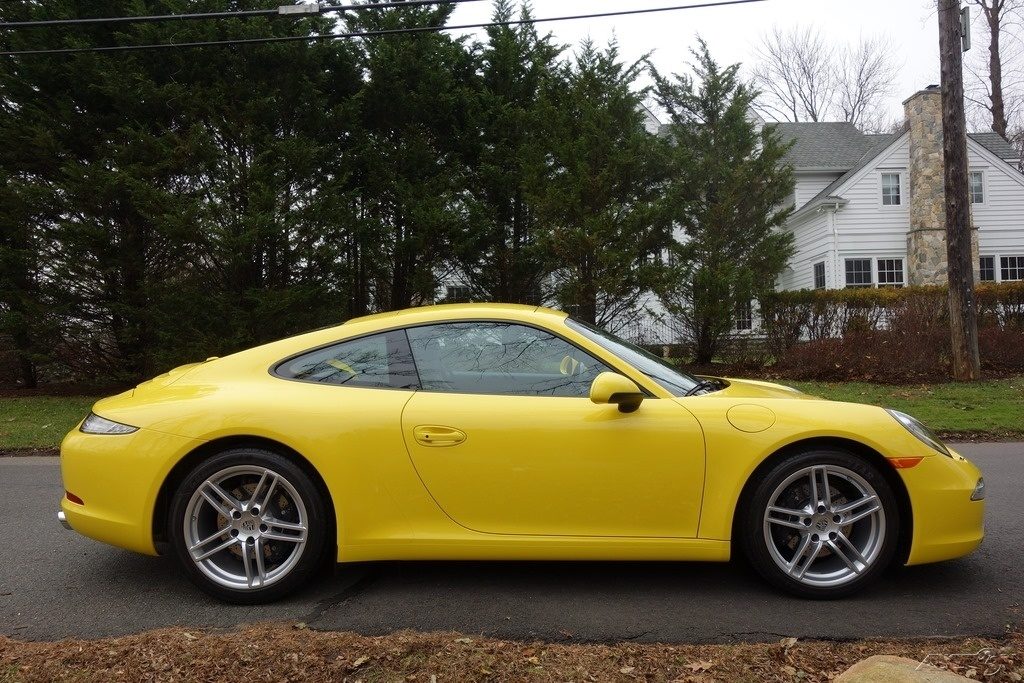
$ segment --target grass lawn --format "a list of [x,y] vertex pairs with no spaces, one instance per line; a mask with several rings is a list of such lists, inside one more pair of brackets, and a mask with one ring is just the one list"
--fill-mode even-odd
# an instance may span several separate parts
[[1013,378],[968,384],[956,383],[905,385],[892,386],[853,382],[835,383],[779,382],[797,388],[806,393],[834,400],[875,404],[909,413],[937,431],[953,435],[1019,436],[1024,434],[1024,377]]
[[65,434],[87,415],[92,405],[97,399],[93,397],[0,397],[0,450],[13,449],[56,448]]

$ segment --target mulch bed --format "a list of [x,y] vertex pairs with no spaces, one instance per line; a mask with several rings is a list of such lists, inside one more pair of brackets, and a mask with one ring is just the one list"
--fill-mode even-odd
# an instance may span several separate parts
[[775,643],[726,645],[568,644],[511,641],[449,633],[427,634],[404,632],[378,637],[313,631],[300,623],[249,626],[232,631],[209,632],[180,628],[159,630],[125,637],[92,641],[22,642],[0,637],[0,682],[17,681],[414,681],[428,683],[447,681],[800,681],[805,683],[830,680],[858,661],[875,654],[901,655],[978,679],[995,682],[1020,681],[1024,666],[1024,637],[1017,633],[998,638],[844,642],[783,640]]

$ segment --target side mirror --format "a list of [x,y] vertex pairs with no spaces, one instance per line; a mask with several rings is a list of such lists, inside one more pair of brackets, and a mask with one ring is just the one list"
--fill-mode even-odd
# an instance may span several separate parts
[[640,406],[644,398],[644,393],[633,381],[626,377],[612,372],[605,372],[598,375],[593,382],[590,391],[590,400],[596,404],[613,404],[618,405],[620,412],[629,413],[636,411]]

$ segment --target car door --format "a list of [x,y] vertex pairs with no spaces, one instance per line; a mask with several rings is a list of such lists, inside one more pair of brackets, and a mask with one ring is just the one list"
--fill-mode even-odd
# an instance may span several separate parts
[[632,414],[621,413],[614,405],[594,405],[588,398],[592,379],[611,368],[550,331],[510,322],[459,322],[408,328],[407,333],[422,387],[407,403],[402,415],[402,430],[413,465],[431,496],[451,519],[470,530],[497,534],[655,537],[696,537],[704,476],[704,446],[701,428],[693,416],[674,401],[651,398]]

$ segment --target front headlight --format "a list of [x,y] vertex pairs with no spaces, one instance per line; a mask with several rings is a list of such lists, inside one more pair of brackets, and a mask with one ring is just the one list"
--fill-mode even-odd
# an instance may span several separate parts
[[81,432],[90,434],[109,435],[120,435],[133,433],[138,430],[138,427],[128,425],[112,421],[90,412],[88,417],[84,420],[80,428]]
[[914,417],[898,411],[890,409],[886,409],[887,414],[888,413],[918,439],[935,450],[949,457],[953,457],[951,452],[941,441],[938,436],[922,423]]

